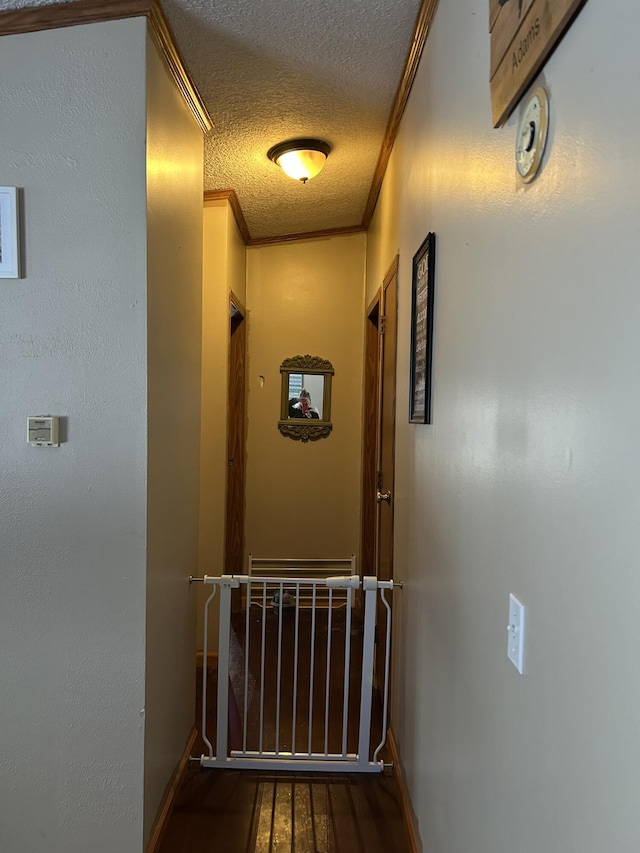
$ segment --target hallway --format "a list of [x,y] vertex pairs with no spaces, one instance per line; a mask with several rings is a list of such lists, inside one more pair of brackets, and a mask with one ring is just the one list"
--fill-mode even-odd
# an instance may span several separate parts
[[208,770],[197,767],[188,771],[158,853],[282,853],[402,853],[410,851],[401,814],[399,792],[394,778],[389,774],[362,775],[350,774],[330,775]]
[[[202,853],[215,850],[230,853],[297,851],[301,853],[369,853],[410,850],[404,828],[399,788],[390,768],[381,773],[322,773],[203,769],[194,762],[187,771],[159,853]],[[241,748],[241,699],[244,674],[244,615],[241,611],[233,617],[230,667],[229,712],[231,748]],[[330,681],[331,695],[328,742],[338,747],[342,728],[342,689],[345,662],[341,660],[339,636],[344,635],[344,610],[336,610],[331,631],[337,637],[333,647]],[[351,633],[353,644],[349,681],[350,705],[348,741],[356,748],[360,681],[361,627],[356,619]],[[322,751],[324,691],[320,689],[327,672],[319,651],[316,698],[313,731],[314,750]],[[207,667],[207,731],[212,738],[216,728],[217,667]],[[291,678],[283,679],[281,728],[283,748],[291,748]],[[272,688],[264,706],[275,706],[276,656],[274,646],[268,642],[266,680]],[[298,665],[298,705],[302,706],[310,682],[309,659],[301,654]],[[284,672],[290,671],[292,663],[292,619],[283,619]],[[376,691],[372,709],[372,753],[381,738],[381,705]],[[257,744],[260,720],[257,706],[249,710],[248,742]],[[273,715],[267,711],[265,715],[264,739],[266,748],[276,739]],[[202,669],[196,670],[196,721],[201,721]],[[311,629],[308,611],[301,614],[301,646],[308,645]],[[318,613],[318,646],[326,644],[327,611]],[[306,711],[298,722],[298,742],[306,743]],[[255,673],[260,661],[260,648],[252,649],[249,671]],[[277,633],[278,618],[269,611],[267,635]],[[208,751],[200,736],[191,752],[194,756]],[[380,755],[389,762],[388,746]],[[251,617],[259,624],[260,615]]]

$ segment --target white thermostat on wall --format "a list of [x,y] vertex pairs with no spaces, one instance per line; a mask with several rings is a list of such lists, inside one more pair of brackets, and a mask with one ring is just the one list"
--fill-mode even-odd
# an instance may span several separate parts
[[30,416],[28,419],[28,441],[32,446],[55,447],[59,446],[59,416]]

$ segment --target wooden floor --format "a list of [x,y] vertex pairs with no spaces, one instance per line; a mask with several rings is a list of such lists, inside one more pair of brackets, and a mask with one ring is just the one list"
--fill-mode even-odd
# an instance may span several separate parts
[[[316,853],[404,853],[410,849],[402,816],[399,789],[391,772],[371,774],[331,774],[205,769],[196,764],[188,768],[158,853]],[[239,692],[238,681],[244,668],[244,626],[239,618],[234,624],[232,644],[237,650],[236,658],[232,655],[230,694]],[[210,667],[207,674],[207,694],[209,698],[208,730],[215,732],[215,697],[217,685],[216,671]],[[341,688],[345,670],[335,666],[336,691]],[[380,714],[375,711],[373,739],[379,740]],[[299,683],[307,690],[308,675],[299,664]],[[202,688],[197,690],[196,719],[200,721]],[[197,756],[207,751],[200,737],[193,751]],[[229,718],[231,739],[235,740],[232,704]],[[335,727],[341,730],[342,722],[336,702]],[[332,631],[340,632],[340,620],[335,621]],[[358,691],[356,677],[350,690]],[[200,670],[198,685],[203,682]],[[332,667],[331,682],[335,679]],[[325,669],[319,674],[322,681]]]
[[160,848],[160,853],[277,853],[281,851],[300,853],[405,853],[409,848],[402,819],[396,782],[390,775],[326,776],[322,774],[274,774],[235,770],[204,770],[200,768],[189,771]]

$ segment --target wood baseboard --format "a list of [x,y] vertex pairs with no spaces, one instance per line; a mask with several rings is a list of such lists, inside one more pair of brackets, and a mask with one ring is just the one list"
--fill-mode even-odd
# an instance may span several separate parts
[[158,853],[162,840],[167,827],[168,821],[175,804],[176,798],[182,784],[185,773],[197,736],[197,730],[194,728],[191,733],[185,749],[177,767],[170,785],[163,805],[159,813],[147,848],[146,853]]
[[[207,668],[217,668],[218,664],[218,652],[207,652]],[[196,669],[202,669],[203,665],[203,651],[196,651]]]
[[416,822],[407,787],[403,769],[400,759],[396,739],[390,726],[388,732],[388,743],[393,765],[393,771],[400,791],[401,799],[401,808],[409,842],[411,853],[422,853],[422,847],[416,825]]

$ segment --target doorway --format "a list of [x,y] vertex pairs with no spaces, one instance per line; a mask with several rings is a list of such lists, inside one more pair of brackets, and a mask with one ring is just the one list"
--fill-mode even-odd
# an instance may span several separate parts
[[[382,286],[367,309],[365,320],[365,365],[363,419],[363,445],[361,527],[361,562],[363,575],[375,575],[380,581],[393,580],[393,552],[395,428],[397,327],[397,289],[398,257],[396,257],[385,277]],[[385,651],[382,638],[386,632],[376,630],[376,663],[385,660]],[[380,606],[378,612],[378,625],[384,625],[386,615]],[[376,677],[380,674],[376,665]]]
[[397,323],[397,289],[398,257],[396,257],[384,280],[382,290],[382,314],[380,324],[380,372],[377,434],[378,464],[376,491],[377,521],[376,550],[376,575],[379,580],[393,580],[393,535],[394,505],[393,496],[395,473],[395,421],[396,387]]
[[[241,574],[244,566],[244,492],[245,470],[246,372],[246,329],[245,310],[237,298],[231,293],[230,302],[229,372],[228,377],[227,432],[227,470],[225,524],[225,574]],[[233,609],[238,610],[241,606],[240,594],[233,596]]]

